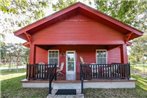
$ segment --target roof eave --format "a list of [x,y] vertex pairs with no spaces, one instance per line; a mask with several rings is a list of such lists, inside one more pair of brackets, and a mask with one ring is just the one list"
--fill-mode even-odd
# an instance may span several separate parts
[[49,21],[62,15],[63,14],[68,13],[70,11],[80,7],[81,8],[96,15],[97,16],[101,17],[107,21],[108,21],[125,29],[129,31],[129,32],[133,32],[134,33],[138,36],[144,35],[143,34],[143,32],[139,30],[138,30],[135,28],[123,23],[122,22],[115,19],[99,11],[97,11],[97,10],[87,6],[86,5],[79,2],[77,3],[76,3],[68,7],[53,14],[48,16],[33,23],[24,27],[24,28],[18,30],[14,32],[14,36],[15,35],[20,37],[21,34],[26,32],[32,29],[45,23]]

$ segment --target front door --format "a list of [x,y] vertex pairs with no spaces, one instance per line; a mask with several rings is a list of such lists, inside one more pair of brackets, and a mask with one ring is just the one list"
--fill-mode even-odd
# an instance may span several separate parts
[[76,59],[75,55],[75,51],[67,51],[66,54],[66,80],[75,80],[76,78],[76,62],[75,57]]

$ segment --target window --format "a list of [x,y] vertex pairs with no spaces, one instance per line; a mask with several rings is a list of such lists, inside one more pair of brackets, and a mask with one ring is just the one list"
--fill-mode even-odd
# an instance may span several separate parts
[[48,63],[51,64],[55,64],[59,65],[59,50],[49,50],[48,57]]
[[96,50],[96,63],[99,64],[106,64],[107,62],[107,50]]

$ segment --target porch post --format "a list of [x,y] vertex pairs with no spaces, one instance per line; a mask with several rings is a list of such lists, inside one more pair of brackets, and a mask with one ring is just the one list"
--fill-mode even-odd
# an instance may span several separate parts
[[30,64],[34,64],[35,62],[34,63],[35,59],[35,45],[33,44],[30,45],[30,49],[29,62]]
[[122,44],[120,48],[121,56],[121,63],[127,64],[128,62],[127,47],[126,44]]
[[[29,61],[30,64],[29,65],[30,70],[29,68],[30,74],[29,72],[30,76],[30,79],[34,79],[35,75],[35,64],[34,66],[35,62],[35,46],[36,45],[32,44],[30,46],[30,50]],[[32,66],[32,64],[33,64],[33,65]]]

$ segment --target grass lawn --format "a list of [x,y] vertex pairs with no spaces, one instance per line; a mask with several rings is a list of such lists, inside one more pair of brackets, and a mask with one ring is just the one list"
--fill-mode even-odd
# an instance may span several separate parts
[[[1,73],[1,81],[2,87],[1,85],[2,94],[2,98],[46,98],[48,93],[48,89],[26,89],[21,87],[21,82],[19,81],[25,78],[25,71],[23,70],[18,71],[20,72],[13,71],[9,72],[3,71]],[[84,90],[85,96],[85,98],[147,98],[147,78],[142,78],[141,76],[133,75],[134,78],[138,79],[136,84],[137,84],[136,88],[134,89],[86,89]],[[8,77],[10,78],[6,78],[6,76]]]
[[1,78],[1,98],[46,98],[46,97],[48,93],[48,89],[28,89],[28,88],[26,89],[21,87],[21,82],[19,81],[25,78],[25,71],[23,70],[19,70],[19,72],[17,72],[14,70],[12,71],[1,71],[0,80]]

